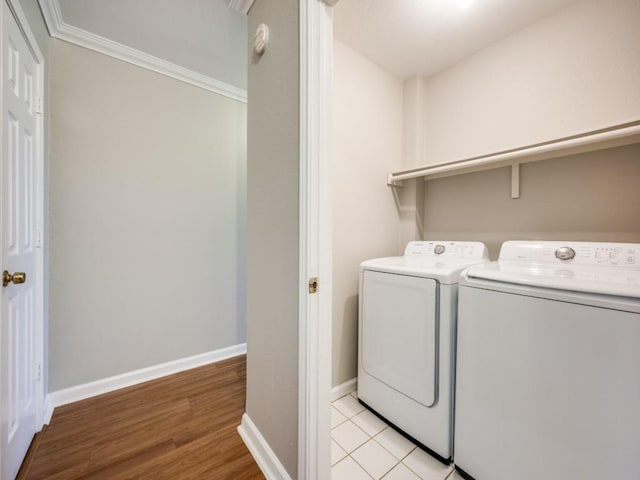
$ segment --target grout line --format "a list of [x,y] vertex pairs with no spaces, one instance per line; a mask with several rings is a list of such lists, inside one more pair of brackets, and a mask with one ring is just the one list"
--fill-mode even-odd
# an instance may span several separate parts
[[333,408],[341,415],[346,419],[342,421],[331,428],[331,431],[334,431],[333,430],[347,421],[349,421],[349,418],[348,418],[341,412],[335,407],[332,404],[331,408]]
[[[345,423],[349,422],[364,433],[368,438],[368,440],[367,440],[353,449],[353,451],[357,450],[358,449],[366,443],[371,440],[372,440],[372,438],[368,433],[363,430],[356,424],[349,419],[341,424],[342,425]],[[334,439],[338,445],[350,455],[352,452],[347,451],[347,449],[341,445],[338,441]],[[330,437],[333,439],[333,436]]]
[[[412,472],[421,479],[423,479],[423,478],[419,473],[414,470],[408,465],[403,462],[401,462],[404,466]],[[447,480],[451,474],[452,474],[453,470],[448,471],[450,472],[443,478],[439,480]],[[428,456],[428,454],[426,451],[425,454],[426,452]],[[412,450],[413,451],[416,449]]]
[[350,419],[349,418],[349,422],[350,422],[354,425],[360,430],[366,434],[369,439],[368,441],[373,439],[374,438],[370,435],[360,427],[354,422]]
[[[330,466],[332,468],[343,460],[349,455],[344,448],[337,443],[332,437],[331,440],[331,441],[336,444],[337,447],[343,452],[344,452],[344,456],[337,461],[338,462],[333,463],[333,459],[332,457],[331,462],[332,462]],[[333,449],[333,445],[331,448]]]
[[[347,422],[351,423],[356,427],[367,435],[369,439],[350,452],[337,442],[331,434],[331,438],[347,455],[335,464],[331,466],[331,470],[348,457],[349,457],[361,468],[365,471],[367,475],[375,480],[372,474],[352,456],[352,453],[361,448],[368,443],[372,441],[376,443],[392,456],[396,462],[391,468],[379,478],[382,480],[394,469],[400,464],[416,475],[418,478],[422,479],[422,477],[403,461],[419,447],[410,441],[412,448],[403,456],[399,459],[388,449],[375,438],[391,427],[385,422],[386,427],[384,429],[372,436],[352,420],[357,416],[367,409],[365,409],[349,417],[334,405],[334,403],[351,394],[347,394],[331,402],[331,407],[334,408],[347,419],[335,426],[331,431]],[[456,471],[453,467],[446,476],[441,480],[447,480]]]
[[[350,453],[348,456],[359,466],[360,466],[365,473],[374,480],[376,480],[375,479],[371,473],[362,465],[353,457],[352,457]],[[367,443],[369,442],[364,442]],[[358,448],[360,448],[359,446]],[[385,474],[386,476],[386,473]]]
[[446,480],[453,476],[456,470],[455,471],[455,466],[452,462],[452,464],[450,464],[451,469],[448,475],[447,476],[444,480]]
[[356,416],[362,412],[366,410],[366,408],[359,405],[363,408],[356,413],[350,416],[347,414],[343,412],[337,406],[333,405],[345,397],[350,397],[350,395],[346,395],[342,397],[331,403],[331,406],[335,408],[346,417],[350,420],[352,418]]
[[349,458],[357,464],[372,480],[375,480],[375,478],[361,465],[349,454],[347,454],[344,458],[337,462],[335,465],[331,466],[331,469],[335,468],[337,465]]
[[[400,463],[405,459],[417,448],[419,448],[414,444],[412,443],[413,447],[410,451],[397,461]],[[397,457],[388,449],[373,437],[372,440],[373,440],[380,445],[383,449],[389,453],[395,458],[397,459]],[[386,427],[389,428],[391,427]]]

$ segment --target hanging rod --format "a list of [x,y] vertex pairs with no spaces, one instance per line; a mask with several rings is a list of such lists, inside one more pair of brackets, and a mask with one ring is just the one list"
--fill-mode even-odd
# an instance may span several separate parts
[[459,174],[511,165],[548,159],[563,156],[636,143],[640,143],[640,119],[635,121],[559,139],[495,153],[452,162],[389,173],[386,181],[389,186],[402,186],[402,181],[422,177],[438,176],[451,172],[458,172],[450,174]]

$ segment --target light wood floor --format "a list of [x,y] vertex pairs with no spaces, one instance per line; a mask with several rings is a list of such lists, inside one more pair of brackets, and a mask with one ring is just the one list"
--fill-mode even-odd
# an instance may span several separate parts
[[18,478],[22,480],[46,479],[50,480],[101,479],[208,480],[242,480],[265,479],[236,431],[245,407],[246,357],[241,356],[57,408],[48,427],[36,437]]

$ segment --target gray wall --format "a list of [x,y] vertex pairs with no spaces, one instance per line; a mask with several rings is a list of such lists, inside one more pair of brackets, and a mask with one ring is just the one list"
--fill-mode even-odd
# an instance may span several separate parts
[[420,164],[438,164],[535,144],[599,129],[640,119],[640,0],[583,0],[574,3],[455,64],[427,80],[424,98],[425,117],[424,130],[425,159]]
[[336,386],[357,377],[357,350],[358,288],[359,264],[366,259],[400,254],[398,238],[400,218],[393,192],[384,182],[387,172],[402,169],[403,131],[403,85],[401,81],[349,47],[334,39],[332,118],[332,157],[331,161],[333,290],[332,329],[332,385]]
[[243,217],[246,105],[175,80],[59,40],[51,40],[50,253],[50,391],[245,342],[240,271],[243,266]]
[[507,240],[532,239],[625,242],[640,242],[640,144],[522,165],[521,170],[521,199],[511,199],[510,167],[427,181],[425,187],[425,239],[472,240],[486,242],[493,260],[497,258],[501,243]]
[[225,1],[221,0],[59,0],[60,6],[65,23],[104,37],[240,88],[246,89],[246,17],[235,10],[229,9]]
[[263,56],[250,59],[248,82],[248,234],[247,325],[248,358],[247,391],[247,412],[291,476],[297,477],[298,381],[298,290],[299,122],[299,2],[295,0],[258,0],[249,12],[249,35],[263,22],[270,27],[270,42]]
[[39,47],[45,57],[45,61],[48,59],[49,41],[49,36],[48,31],[40,10],[38,0],[18,0],[27,18],[30,27],[35,37]]

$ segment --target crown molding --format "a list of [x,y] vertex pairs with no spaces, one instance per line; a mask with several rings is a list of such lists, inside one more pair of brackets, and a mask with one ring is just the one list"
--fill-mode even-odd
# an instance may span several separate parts
[[227,0],[227,5],[228,3],[229,8],[236,10],[243,14],[247,15],[255,0]]
[[129,63],[230,98],[245,103],[247,102],[247,91],[178,65],[103,37],[65,23],[62,14],[58,0],[39,0],[44,18],[51,37],[66,41],[121,60]]

